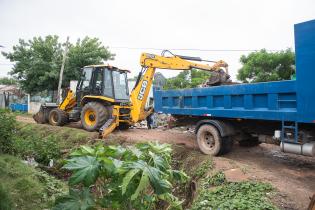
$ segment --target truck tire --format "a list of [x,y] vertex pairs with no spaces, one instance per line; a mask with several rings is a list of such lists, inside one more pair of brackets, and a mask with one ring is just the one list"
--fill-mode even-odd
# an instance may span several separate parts
[[64,111],[59,109],[59,108],[56,108],[52,109],[49,113],[49,118],[48,116],[49,123],[50,125],[57,126],[62,126],[68,123],[69,119],[68,114]]
[[222,139],[220,134],[216,127],[212,125],[207,124],[203,124],[205,125],[200,126],[197,133],[197,142],[200,150],[205,154],[214,156],[218,155],[223,152],[223,148]]
[[88,131],[98,131],[106,122],[109,118],[110,116],[108,108],[102,104],[98,102],[90,102],[85,105],[84,106],[81,112],[81,122],[84,129]]

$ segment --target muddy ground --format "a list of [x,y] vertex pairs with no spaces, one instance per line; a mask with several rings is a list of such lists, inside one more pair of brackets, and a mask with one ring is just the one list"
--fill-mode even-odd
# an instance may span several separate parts
[[[232,181],[255,180],[271,183],[279,192],[271,199],[280,209],[306,209],[310,201],[309,197],[315,193],[315,158],[301,156],[290,154],[280,153],[278,145],[260,144],[259,146],[248,148],[235,145],[233,149],[230,153],[220,157],[214,157],[215,169],[224,171],[228,180]],[[116,131],[110,136],[119,138],[131,143],[150,140],[173,144],[182,152],[184,156],[191,156],[195,159],[189,164],[193,164],[208,158],[207,156],[200,153],[195,142],[195,138],[194,134],[188,131],[181,131],[174,129],[169,130],[155,129],[151,130],[134,128],[124,131]],[[18,121],[29,123],[34,123],[33,119],[27,116],[17,116]],[[71,123],[69,127],[80,128],[80,124],[76,123]]]

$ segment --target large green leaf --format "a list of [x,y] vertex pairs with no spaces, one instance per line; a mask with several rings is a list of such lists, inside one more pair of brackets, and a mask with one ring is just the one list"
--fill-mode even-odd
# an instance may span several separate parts
[[156,194],[161,194],[166,192],[170,190],[171,186],[171,185],[167,180],[162,178],[163,177],[161,176],[165,174],[157,168],[152,167],[142,160],[137,160],[139,161],[129,163],[125,165],[126,168],[133,169],[139,169],[142,171],[142,175],[144,173],[148,175],[150,182],[150,183],[154,190]]
[[126,151],[126,149],[120,146],[119,146],[109,145],[111,146],[106,146],[104,147],[104,151],[102,155],[108,157],[116,158],[120,158]]
[[182,171],[176,170],[170,170],[171,172],[172,179],[181,183],[183,183],[187,181],[189,177]]
[[131,200],[135,200],[138,197],[139,193],[140,193],[148,187],[149,183],[149,177],[147,173],[145,172],[147,171],[143,171],[139,184],[136,190],[132,196],[131,195]]
[[122,194],[126,194],[125,193],[129,184],[131,180],[140,170],[141,169],[133,169],[131,170],[127,173],[123,179],[122,186]]
[[69,195],[63,196],[57,199],[56,198],[55,206],[51,209],[54,210],[90,210],[94,209],[95,205],[95,202],[91,193],[90,193],[88,188],[87,188],[82,191],[81,192],[77,190],[70,190]]
[[81,157],[75,157],[69,160],[67,164],[62,167],[69,170],[76,172],[70,177],[69,184],[73,185],[77,184],[82,182],[85,186],[89,186],[95,182],[99,175],[100,166],[100,162],[94,157],[90,156],[85,156]]
[[170,193],[163,193],[165,194],[161,194],[158,196],[159,198],[160,199],[168,202],[170,205],[168,209],[173,210],[182,210],[182,205],[183,201],[177,200],[179,199]]
[[164,158],[163,160],[162,156],[157,155],[154,153],[150,151],[149,152],[149,156],[151,157],[153,161],[154,167],[158,168],[163,171],[165,171],[168,167],[169,169],[169,165],[168,163]]

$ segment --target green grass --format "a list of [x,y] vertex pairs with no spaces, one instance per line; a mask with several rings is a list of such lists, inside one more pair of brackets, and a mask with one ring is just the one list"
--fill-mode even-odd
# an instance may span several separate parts
[[0,210],[11,210],[13,208],[13,204],[10,196],[9,195],[9,191],[8,189],[4,187],[2,183],[0,183]]
[[203,177],[209,170],[213,169],[213,163],[212,159],[208,159],[202,163],[196,170],[194,174],[194,177],[199,178]]
[[46,125],[34,124],[22,123],[18,123],[17,128],[18,128],[14,139],[11,153],[24,159],[28,157],[34,157],[36,161],[42,164],[47,165],[52,158],[55,161],[62,159],[64,154],[66,154],[71,150],[78,147],[83,144],[87,144],[92,143],[97,134],[84,131],[79,129],[64,127],[57,127]]
[[63,194],[67,189],[66,185],[62,182],[48,175],[47,173],[39,171],[27,165],[20,160],[15,157],[8,155],[0,155],[0,209],[3,210],[9,209],[28,210],[32,209],[33,210],[49,208],[53,203],[55,197]]
[[226,183],[220,186],[213,189],[205,189],[201,190],[197,199],[193,204],[191,210],[199,210],[220,209],[247,210],[258,209],[271,210],[278,209],[271,202],[268,198],[266,193],[271,192],[273,189],[271,185],[266,183],[255,182],[245,181],[247,182],[231,183]]
[[226,181],[225,174],[221,171],[215,173],[214,174],[203,179],[202,182],[203,188],[207,188],[215,186],[219,186],[225,183]]

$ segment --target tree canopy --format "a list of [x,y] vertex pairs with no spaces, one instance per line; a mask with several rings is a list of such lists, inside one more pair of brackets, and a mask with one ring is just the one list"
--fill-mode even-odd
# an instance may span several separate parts
[[166,80],[166,84],[164,85],[164,89],[175,89],[188,88],[192,88],[196,87],[206,81],[211,75],[211,73],[205,71],[193,69],[194,70],[188,71],[183,71],[181,72],[176,76],[172,78],[170,78]]
[[[5,57],[15,64],[10,74],[17,78],[23,90],[29,93],[34,93],[46,90],[56,90],[58,85],[59,76],[62,60],[63,50],[64,44],[60,42],[58,36],[52,36],[50,35],[43,38],[41,37],[35,37],[31,40],[26,41],[20,38],[18,45],[13,46],[13,51],[8,53],[2,52]],[[63,79],[63,87],[69,86],[70,80],[78,80],[80,73],[80,68],[86,65],[96,64],[100,64],[109,59],[113,59],[115,55],[110,52],[97,38],[93,38],[85,37],[84,39],[80,39],[74,44],[69,44],[68,46],[69,50],[67,56]]]
[[295,73],[295,55],[290,48],[284,51],[276,52],[267,52],[264,48],[258,52],[253,52],[246,56],[244,55],[241,56],[240,61],[243,66],[238,72],[237,79],[243,82],[262,82],[271,81],[286,80],[290,79],[291,75]]
[[1,77],[0,80],[0,85],[16,85],[17,83],[17,81],[13,78],[5,77]]

